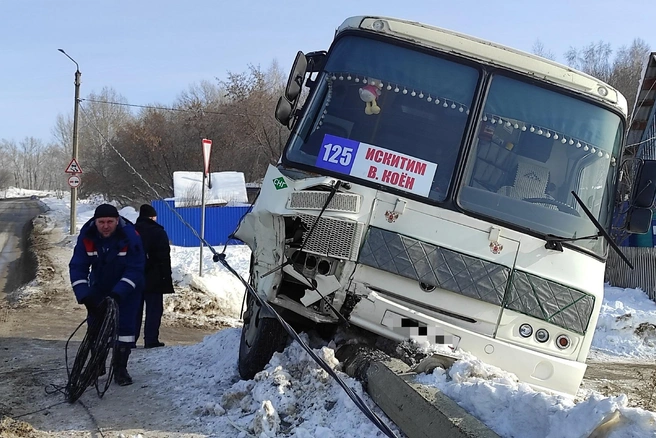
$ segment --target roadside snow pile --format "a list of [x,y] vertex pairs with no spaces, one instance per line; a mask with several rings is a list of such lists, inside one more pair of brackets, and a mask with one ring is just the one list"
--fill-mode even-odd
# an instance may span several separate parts
[[58,225],[56,221],[52,216],[45,214],[41,214],[33,219],[34,231],[43,234],[49,234],[58,229]]
[[656,356],[656,305],[641,289],[624,289],[606,285],[604,300],[592,343],[593,350],[588,358],[603,359],[611,355],[616,359],[620,357],[653,361]]
[[[202,343],[193,346],[161,349],[143,358],[141,366],[149,366],[159,380],[154,386],[164,388],[179,409],[179,415],[195,418],[210,435],[222,431],[223,436],[239,436],[239,431],[245,431],[259,437],[288,436],[298,438],[323,437],[375,437],[383,435],[355,406],[337,383],[296,343],[292,343],[281,353],[276,353],[266,368],[250,381],[240,380],[237,369],[240,329],[230,328],[206,337]],[[338,373],[350,388],[366,401],[369,406],[380,418],[385,416],[365,394],[360,383],[344,374]],[[334,369],[340,369],[332,346],[322,346],[313,350]],[[386,420],[393,430],[397,430],[395,426]]]
[[[165,319],[174,320],[196,327],[213,326],[231,326],[240,325],[239,321],[245,290],[242,283],[220,263],[212,262],[212,254],[207,248],[203,252],[203,276],[198,276],[198,269],[200,256],[198,248],[186,248],[173,246],[171,250],[173,279],[176,290],[175,294],[165,296]],[[247,279],[249,274],[250,256],[250,249],[244,245],[231,245],[226,248],[226,260],[243,278]],[[222,251],[223,247],[216,250]]]
[[[229,328],[207,337],[200,344],[183,347],[167,347],[142,356],[139,366],[147,369],[154,382],[149,384],[167,395],[176,406],[178,415],[193,423],[211,436],[256,436],[261,438],[281,436],[296,438],[326,437],[379,437],[383,436],[356,407],[336,382],[315,363],[298,344],[292,343],[281,353],[276,353],[265,369],[249,381],[240,380],[237,368],[240,332],[238,328]],[[437,368],[430,374],[419,375],[417,382],[436,387],[503,437],[542,438],[578,437],[599,436],[617,438],[656,436],[656,414],[639,408],[631,408],[625,395],[607,397],[595,392],[587,393],[585,399],[577,402],[564,397],[534,391],[528,385],[518,382],[514,375],[486,364],[469,354],[460,352],[458,361],[448,370]],[[362,398],[372,410],[402,436],[364,392],[360,383],[339,373],[348,386]],[[316,354],[323,358],[333,369],[340,370],[341,365],[334,356],[334,344],[313,346]]]
[[52,193],[50,192],[38,190],[25,189],[13,187],[9,187],[4,189],[0,190],[0,199],[21,198],[29,197],[33,195],[39,197],[48,196]]
[[592,392],[585,394],[585,399],[577,402],[565,397],[534,391],[527,384],[519,382],[514,375],[488,365],[471,355],[465,354],[447,370],[437,368],[429,375],[424,374],[417,377],[419,383],[437,388],[500,435],[506,437],[538,438],[587,437],[601,424],[614,416],[622,419],[623,423],[613,424],[611,428],[612,434],[601,436],[621,438],[654,436],[656,424],[656,414],[637,408],[629,408],[627,396],[608,397]]

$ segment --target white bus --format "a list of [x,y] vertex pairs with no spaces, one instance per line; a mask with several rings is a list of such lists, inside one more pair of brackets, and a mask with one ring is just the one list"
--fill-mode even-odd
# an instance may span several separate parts
[[[392,340],[422,339],[469,351],[484,361],[511,372],[533,387],[571,395],[579,388],[603,296],[604,270],[627,117],[626,99],[612,87],[592,77],[546,59],[458,33],[394,18],[362,16],[349,18],[338,28],[330,50],[297,55],[285,92],[276,109],[276,118],[292,130],[279,164],[269,168],[253,210],[244,219],[235,235],[252,248],[251,284],[289,322],[326,328],[346,322]],[[277,320],[251,296],[244,319],[239,357],[240,376],[251,379],[284,344],[288,335]],[[651,218],[654,166],[642,166],[641,203],[633,203],[627,223],[630,232],[647,232]]]

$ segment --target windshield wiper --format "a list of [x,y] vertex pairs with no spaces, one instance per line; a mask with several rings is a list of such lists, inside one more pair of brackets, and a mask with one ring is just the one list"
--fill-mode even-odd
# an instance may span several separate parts
[[563,250],[562,242],[570,242],[589,239],[592,240],[596,240],[603,235],[600,233],[588,236],[576,237],[569,238],[557,236],[549,234],[544,236],[544,238],[546,241],[545,248],[562,252]]
[[[608,243],[616,252],[625,263],[632,269],[634,269],[633,265],[630,262],[610,236],[579,197],[574,190],[571,193],[579,204],[585,213],[595,226],[599,233],[596,235],[577,238],[572,238],[572,240],[565,238],[559,238],[556,236],[552,239],[547,238],[547,244],[544,246],[548,249],[558,249],[562,252],[562,246],[561,242],[584,239],[596,239],[599,237],[603,236]],[[550,248],[549,245],[555,245],[557,248]]]

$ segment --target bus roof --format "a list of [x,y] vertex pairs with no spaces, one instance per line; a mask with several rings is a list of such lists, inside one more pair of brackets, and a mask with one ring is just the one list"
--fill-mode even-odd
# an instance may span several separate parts
[[371,16],[348,17],[337,30],[337,34],[349,30],[362,30],[382,34],[448,53],[452,53],[487,64],[501,67],[581,93],[618,110],[626,117],[627,113],[627,102],[625,97],[611,86],[589,75],[553,61],[525,52],[474,37],[416,22],[387,17]]

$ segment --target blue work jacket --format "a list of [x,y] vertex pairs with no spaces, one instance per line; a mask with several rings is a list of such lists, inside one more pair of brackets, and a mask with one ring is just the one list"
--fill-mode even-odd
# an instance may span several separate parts
[[97,302],[110,294],[116,294],[120,301],[132,301],[130,295],[142,293],[144,285],[145,256],[141,239],[132,223],[123,217],[119,217],[119,223],[115,232],[107,238],[103,238],[97,229],[93,217],[81,229],[69,267],[70,279],[78,304],[91,295]]

